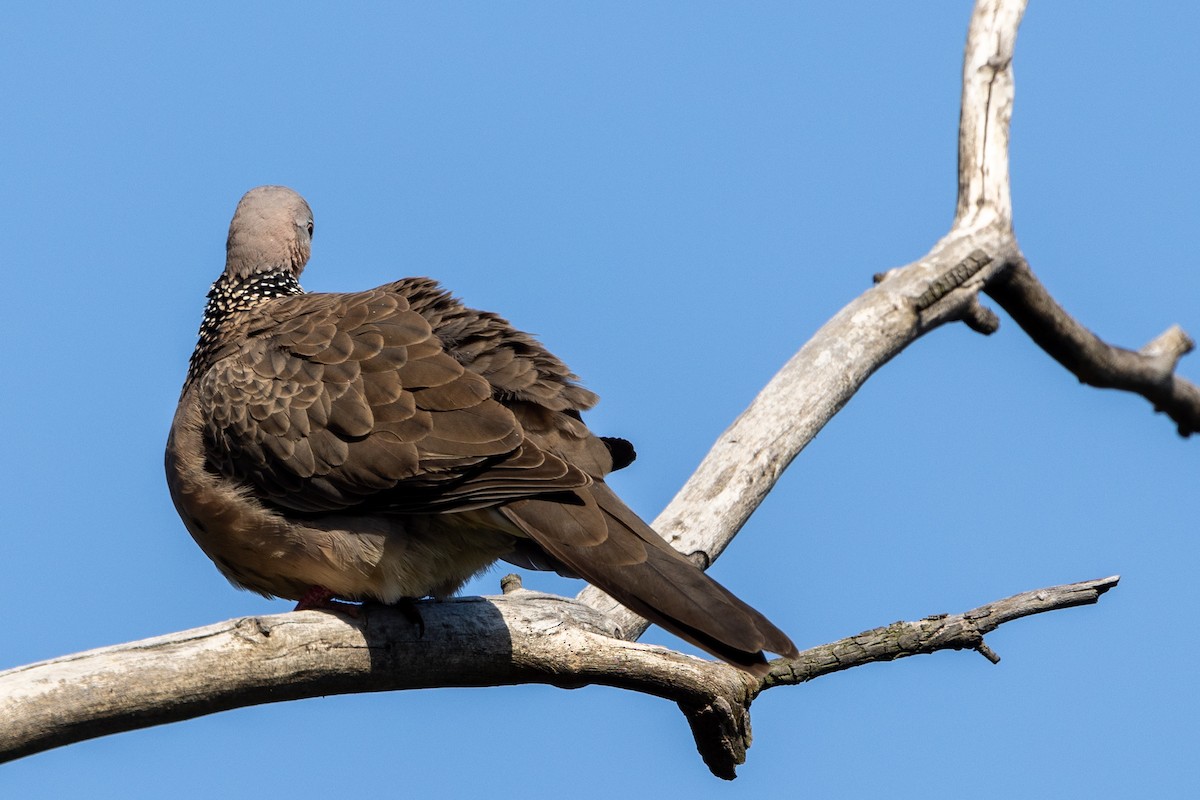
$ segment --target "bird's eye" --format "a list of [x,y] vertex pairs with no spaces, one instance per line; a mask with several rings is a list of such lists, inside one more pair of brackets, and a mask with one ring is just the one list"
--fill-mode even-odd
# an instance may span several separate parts
[[314,231],[314,225],[312,221],[307,222],[307,232],[311,239]]

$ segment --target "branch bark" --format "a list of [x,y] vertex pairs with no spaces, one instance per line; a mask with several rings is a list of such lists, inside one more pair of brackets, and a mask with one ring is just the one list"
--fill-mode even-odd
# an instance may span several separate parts
[[[715,774],[731,778],[749,743],[748,705],[760,692],[863,664],[945,649],[976,649],[992,658],[981,637],[1009,619],[1090,602],[1116,583],[1114,578],[1023,594],[962,614],[888,626],[805,652],[793,662],[779,662],[762,683],[732,668],[635,642],[647,624],[592,587],[573,601],[514,589],[506,595],[421,605],[427,633],[422,638],[402,614],[374,606],[358,621],[313,611],[240,619],[144,641],[65,657],[0,673],[0,758],[9,759],[86,738],[248,705],[317,695],[439,686],[477,686],[535,682],[567,687],[602,683],[675,700],[689,719],[700,751]],[[1175,328],[1136,354],[1108,347],[1062,311],[1031,274],[1013,235],[1007,149],[1013,100],[1012,58],[1025,0],[979,0],[971,21],[964,60],[957,209],[951,229],[923,258],[878,276],[876,284],[841,310],[800,349],[722,436],[654,525],[673,544],[705,567],[718,557],[795,457],[872,374],[915,340],[946,322],[961,321],[986,334],[996,330],[997,318],[978,301],[981,290],[1000,303],[1043,348],[1089,383],[1140,392],[1173,417],[1184,435],[1195,431],[1200,417],[1200,390],[1173,374],[1177,359],[1192,347],[1187,335]]]

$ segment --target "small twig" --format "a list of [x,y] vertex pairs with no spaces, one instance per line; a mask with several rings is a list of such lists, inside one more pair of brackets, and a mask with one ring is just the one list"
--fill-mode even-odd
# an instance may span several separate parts
[[974,649],[978,652],[993,664],[998,664],[1002,658],[985,643],[981,641]]
[[898,622],[829,644],[806,650],[796,660],[776,662],[762,688],[806,682],[822,676],[874,662],[886,661],[948,649],[978,651],[995,664],[1000,658],[983,641],[983,636],[1005,623],[1022,617],[1096,602],[1102,594],[1117,585],[1120,576],[1111,577],[1026,592],[982,606],[962,614],[933,616],[914,622]]
[[1000,325],[999,317],[990,309],[980,303],[977,296],[971,298],[964,310],[961,319],[971,330],[984,335],[990,335],[998,330]]

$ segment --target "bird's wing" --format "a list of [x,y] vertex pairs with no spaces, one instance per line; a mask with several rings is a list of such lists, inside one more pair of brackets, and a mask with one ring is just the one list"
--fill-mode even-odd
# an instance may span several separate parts
[[286,510],[319,512],[358,507],[418,512],[473,509],[515,498],[579,487],[591,482],[586,472],[526,441],[525,432],[511,410],[496,399],[497,388],[448,352],[443,340],[395,285],[353,294],[309,294],[280,298],[262,305],[240,324],[242,329],[201,378],[196,389],[204,420],[207,462],[224,475],[252,486],[262,499]]

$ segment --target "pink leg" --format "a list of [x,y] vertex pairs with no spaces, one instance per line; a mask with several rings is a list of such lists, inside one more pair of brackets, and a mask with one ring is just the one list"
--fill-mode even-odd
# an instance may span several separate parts
[[329,610],[345,614],[356,619],[360,616],[360,606],[335,599],[334,592],[322,586],[316,585],[308,590],[298,602],[294,610],[298,611],[307,610]]

